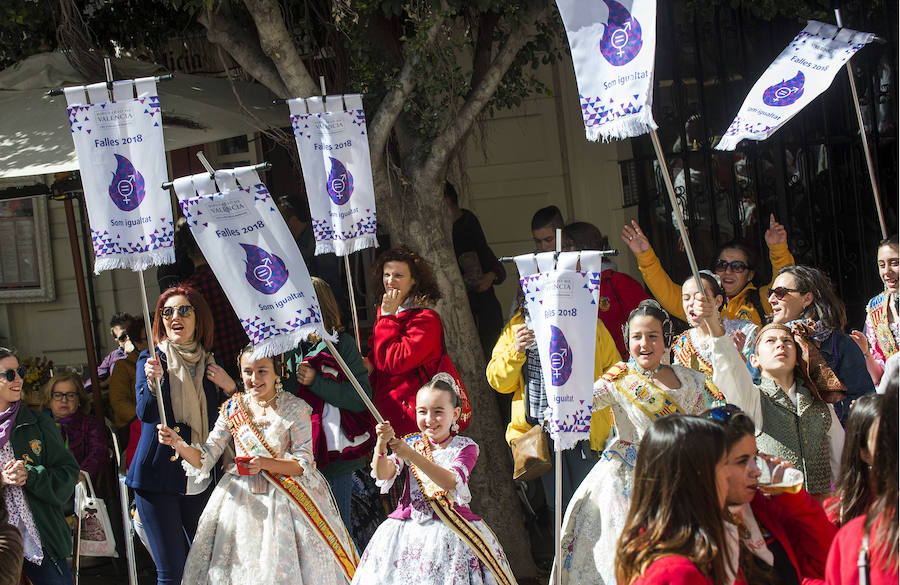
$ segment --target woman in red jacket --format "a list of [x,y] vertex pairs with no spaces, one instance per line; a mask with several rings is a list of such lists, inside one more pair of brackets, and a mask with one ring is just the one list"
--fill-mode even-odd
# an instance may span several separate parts
[[641,441],[634,470],[634,486],[625,527],[618,541],[616,555],[616,582],[622,585],[731,585],[733,578],[724,522],[725,497],[728,490],[725,469],[725,436],[720,425],[699,417],[679,415],[660,417],[645,433]]
[[431,308],[441,296],[430,266],[423,258],[406,248],[394,248],[381,254],[372,269],[372,289],[383,293],[373,332],[368,342],[369,350],[366,363],[373,392],[373,401],[384,418],[390,421],[398,436],[416,432],[415,400],[416,392],[434,375],[443,352],[442,327],[439,315]]
[[[754,423],[751,418],[731,404],[706,411],[705,417],[722,424],[726,436],[728,487],[726,516],[737,529],[739,544],[734,542],[733,551],[740,549],[739,560],[740,573],[735,583],[758,583],[810,585],[823,582],[828,551],[837,529],[828,519],[821,505],[801,487],[796,493],[783,493],[769,497],[758,489],[761,472],[758,465]],[[763,455],[760,464],[783,461]],[[798,481],[802,486],[802,476],[794,469]]]

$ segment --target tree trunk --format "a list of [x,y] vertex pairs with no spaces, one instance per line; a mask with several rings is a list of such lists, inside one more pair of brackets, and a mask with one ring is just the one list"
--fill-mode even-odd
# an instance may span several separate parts
[[[436,307],[441,316],[447,349],[468,391],[473,413],[471,424],[464,434],[476,441],[480,448],[479,462],[474,469],[471,481],[474,509],[497,534],[517,578],[534,578],[536,570],[530,550],[530,544],[512,477],[512,467],[509,448],[504,439],[505,431],[492,388],[487,383],[485,372],[486,364],[452,245],[450,212],[442,198],[443,176],[393,186],[393,193],[388,189],[383,168],[377,183],[386,190],[376,189],[379,220],[388,227],[393,245],[408,245],[431,264],[443,297]],[[406,176],[419,174],[413,171]]]

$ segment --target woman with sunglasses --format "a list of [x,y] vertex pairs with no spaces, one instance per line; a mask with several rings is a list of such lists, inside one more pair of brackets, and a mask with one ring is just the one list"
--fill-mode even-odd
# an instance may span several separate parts
[[896,234],[880,242],[877,254],[877,263],[884,290],[869,301],[866,308],[867,314],[865,322],[864,333],[854,329],[851,335],[866,356],[867,366],[874,383],[878,384],[884,372],[887,359],[896,354],[900,345],[900,295],[897,290],[900,286],[900,247]]
[[108,444],[104,426],[99,418],[88,414],[88,396],[84,389],[80,376],[70,372],[63,372],[54,376],[46,383],[41,392],[41,409],[49,413],[59,428],[66,446],[76,459],[82,472],[88,474],[92,482],[96,483],[99,471],[109,458]]
[[846,396],[834,405],[839,419],[843,425],[852,402],[861,396],[876,391],[867,369],[865,357],[856,342],[842,331],[846,325],[846,314],[844,304],[834,293],[831,281],[825,273],[816,268],[794,264],[780,269],[769,292],[769,301],[773,309],[772,322],[787,325],[797,332],[802,333],[800,341],[809,347],[801,348],[807,353],[813,345],[846,389]]
[[742,357],[729,337],[709,301],[697,294],[692,308],[712,334],[712,359],[716,384],[728,390],[727,398],[750,416],[759,432],[757,442],[764,451],[787,460],[804,474],[804,487],[821,502],[828,496],[837,480],[844,433],[832,404],[843,395],[841,385],[824,363],[814,363],[816,352],[800,353],[800,336],[783,324],[769,324],[761,328],[756,338],[750,360],[752,365],[760,370],[760,385],[755,384]]
[[611,433],[602,456],[576,490],[566,511],[561,534],[564,558],[554,566],[554,571],[562,569],[562,583],[615,583],[613,553],[628,510],[637,446],[645,432],[655,420],[671,414],[698,414],[713,405],[724,403],[723,397],[701,372],[677,365],[664,365],[662,361],[671,340],[671,321],[668,314],[654,300],[644,300],[630,314],[623,331],[630,355],[627,363],[619,362],[594,383],[593,412],[597,412],[609,407],[615,422],[615,432]]
[[4,487],[4,497],[10,524],[18,528],[24,540],[24,572],[35,585],[68,585],[74,583],[66,559],[72,552],[72,533],[64,518],[63,506],[72,498],[79,473],[78,463],[66,447],[58,429],[51,418],[43,413],[32,411],[20,403],[25,370],[12,350],[0,347],[0,482]]
[[[725,433],[726,460],[725,467],[728,484],[726,499],[726,521],[738,530],[728,532],[738,537],[731,548],[741,570],[736,583],[784,585],[824,579],[828,551],[837,529],[828,519],[821,505],[803,489],[760,487],[762,464],[774,471],[769,483],[793,483],[783,481],[790,464],[776,457],[759,454],[756,443],[754,422],[734,404],[708,410],[703,416],[721,425]],[[795,469],[787,473],[803,477]]]
[[218,408],[224,398],[222,391],[230,395],[236,390],[236,384],[207,350],[212,344],[214,328],[213,318],[205,299],[194,290],[186,287],[174,287],[163,292],[158,301],[153,322],[154,353],[141,352],[136,368],[137,416],[142,425],[140,438],[125,483],[134,489],[138,512],[146,532],[157,571],[158,585],[180,584],[187,550],[196,531],[199,518],[212,490],[211,478],[187,478],[172,449],[157,442],[157,425],[161,424],[157,387],[165,410],[167,423],[187,444],[203,445],[218,416]]
[[[723,318],[745,320],[760,326],[771,308],[766,301],[770,284],[759,289],[752,283],[756,267],[755,252],[743,243],[735,241],[721,247],[711,267],[720,278],[725,295],[725,303],[721,310]],[[632,221],[632,225],[623,226],[622,239],[638,259],[638,266],[645,282],[654,296],[666,310],[679,319],[686,320],[686,315],[680,303],[681,287],[669,278],[652,248],[648,239],[636,221]],[[793,264],[794,260],[788,248],[786,229],[776,221],[773,213],[770,217],[770,227],[765,233],[765,240],[769,250],[769,257],[774,273],[784,266]]]
[[[621,535],[610,553],[615,555],[615,582],[624,585],[732,585],[735,575],[733,554],[729,549],[724,518],[725,499],[727,494],[724,433],[720,426],[710,421],[695,416],[671,416],[658,420],[649,427],[641,442],[634,469],[634,488]],[[596,583],[595,579],[583,582]]]

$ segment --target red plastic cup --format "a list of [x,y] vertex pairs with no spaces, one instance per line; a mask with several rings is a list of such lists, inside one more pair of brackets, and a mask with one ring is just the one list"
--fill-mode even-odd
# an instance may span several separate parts
[[238,471],[240,475],[252,475],[249,469],[242,465],[251,461],[252,457],[240,456],[235,457],[235,461]]

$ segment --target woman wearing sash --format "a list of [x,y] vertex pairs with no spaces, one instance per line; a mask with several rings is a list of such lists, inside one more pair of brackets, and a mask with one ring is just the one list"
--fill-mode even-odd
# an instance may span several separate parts
[[[616,423],[601,458],[576,491],[566,511],[561,535],[563,550],[561,579],[563,584],[600,583],[614,583],[614,551],[627,515],[632,484],[632,476],[640,440],[647,428],[657,419],[673,413],[699,414],[711,406],[723,404],[723,397],[702,372],[676,365],[663,365],[662,361],[671,340],[671,319],[655,300],[645,300],[629,316],[624,332],[630,355],[629,362],[616,364],[594,384],[593,412],[610,406]],[[554,572],[561,569],[558,559],[554,566]]]
[[[672,346],[673,356],[679,365],[700,371],[712,380],[713,372],[712,363],[711,338],[709,332],[692,308],[693,300],[698,291],[695,279],[689,276],[682,285],[682,307],[691,328],[676,337]],[[736,345],[748,361],[752,342],[759,328],[753,322],[737,319],[725,319],[722,323],[726,331],[735,341]],[[721,313],[725,298],[725,294],[718,276],[708,271],[704,270],[699,273],[704,289],[704,294],[715,301],[716,310]]]
[[214,426],[204,444],[190,446],[168,427],[158,426],[159,442],[173,447],[184,459],[183,466],[189,476],[205,478],[228,447],[239,456],[225,463],[225,474],[216,487],[201,518],[185,565],[183,583],[221,585],[244,583],[263,583],[333,585],[349,583],[356,565],[356,554],[326,480],[315,467],[312,451],[311,408],[306,402],[283,391],[274,358],[250,359],[254,348],[247,345],[239,356],[244,392],[238,393],[223,404]]
[[[468,482],[479,453],[478,445],[468,437],[450,434],[461,413],[459,393],[451,375],[439,373],[416,394],[416,422],[420,431],[397,439],[390,423],[381,423],[375,428],[378,436],[372,462],[372,474],[383,493],[387,493],[403,470],[404,488],[397,507],[374,534],[361,558],[353,585],[379,585],[393,583],[424,585],[515,584],[502,547],[489,527],[467,507],[471,499]],[[386,454],[389,446],[394,454]]]
[[897,353],[900,346],[900,295],[897,290],[900,286],[900,248],[897,234],[881,241],[878,248],[877,259],[879,274],[884,285],[884,291],[872,298],[867,305],[864,332],[853,331],[851,335],[866,356],[866,365],[874,383],[878,385],[884,372],[886,360]]
[[136,414],[141,423],[141,432],[125,483],[134,490],[137,509],[148,539],[157,571],[157,585],[177,584],[181,582],[187,548],[194,536],[200,516],[212,490],[210,479],[196,481],[186,477],[172,450],[159,444],[156,439],[156,425],[161,422],[157,392],[161,394],[167,420],[185,440],[201,444],[207,439],[224,392],[233,393],[237,385],[215,361],[207,348],[212,346],[214,330],[213,316],[205,299],[192,288],[179,286],[165,290],[158,301],[153,322],[154,349],[141,352],[136,365]]

